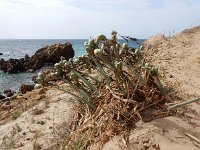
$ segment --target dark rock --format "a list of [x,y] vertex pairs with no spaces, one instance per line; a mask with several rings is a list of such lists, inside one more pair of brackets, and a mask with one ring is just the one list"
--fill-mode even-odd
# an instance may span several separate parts
[[10,105],[10,101],[5,101],[4,104],[6,105]]
[[26,54],[25,58],[17,59],[10,59],[6,61],[3,59],[0,60],[0,70],[2,70],[4,72],[13,73],[30,71],[34,71],[40,68],[46,64],[53,64],[59,61],[60,61],[60,57],[62,56],[66,58],[66,60],[70,60],[69,59],[74,57],[74,51],[71,44],[67,42],[68,43],[62,44],[55,44],[50,46],[46,46],[38,50],[34,55],[30,57],[27,55]]
[[0,100],[7,98],[6,97],[0,94]]
[[3,102],[5,102],[3,103],[8,102],[12,100],[8,97],[5,98],[0,101]]
[[10,110],[11,109],[11,105],[5,105],[4,103],[1,107],[1,109],[6,110]]
[[38,121],[37,124],[44,125],[46,123],[43,121]]
[[32,80],[35,84],[36,82],[37,76],[32,76]]
[[32,84],[22,84],[19,90],[22,94],[24,94],[29,91],[32,91],[34,89],[34,85]]
[[0,55],[3,55],[3,53],[0,53]]
[[3,93],[7,96],[5,97],[10,97],[14,95],[14,92],[8,89],[9,90],[4,90],[4,92]]
[[40,95],[45,94],[45,92],[44,88],[40,88],[42,89],[39,89],[37,93]]

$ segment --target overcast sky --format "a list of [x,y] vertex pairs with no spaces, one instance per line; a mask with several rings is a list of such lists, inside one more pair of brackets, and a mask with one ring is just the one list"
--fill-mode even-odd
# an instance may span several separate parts
[[162,33],[168,35],[174,31],[178,32],[188,27],[195,26],[200,24],[200,0],[0,0],[0,38],[3,39],[7,38],[18,39],[27,39],[25,38],[34,39],[68,39],[87,38],[101,33],[107,35],[114,29],[123,35],[128,35],[139,38],[146,38],[157,33]]

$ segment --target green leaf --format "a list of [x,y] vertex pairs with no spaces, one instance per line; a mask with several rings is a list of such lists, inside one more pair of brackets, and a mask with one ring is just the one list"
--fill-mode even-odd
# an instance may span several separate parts
[[85,82],[86,85],[88,85],[88,87],[92,90],[98,95],[99,95],[99,93],[96,88],[97,87],[95,87],[86,79],[82,76],[81,75],[81,74],[74,70],[71,71],[76,74],[83,82]]

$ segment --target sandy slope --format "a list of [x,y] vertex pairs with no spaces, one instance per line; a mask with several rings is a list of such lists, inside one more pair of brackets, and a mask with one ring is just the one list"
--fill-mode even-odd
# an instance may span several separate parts
[[149,123],[145,123],[140,126],[139,126],[134,130],[131,131],[129,137],[128,136],[129,141],[124,140],[128,137],[122,135],[114,137],[112,140],[105,145],[104,146],[103,150],[156,150],[198,150],[200,145],[196,142],[187,137],[186,134],[196,135],[200,136],[200,133],[195,133],[200,129],[197,130],[192,126],[181,119],[179,118],[172,117],[168,117],[164,119],[159,119],[151,122]]
[[165,37],[161,35],[154,36],[151,38],[146,42],[145,41],[146,49],[146,54],[148,57],[148,59],[152,61],[152,63],[156,65],[163,71],[166,78],[165,80],[171,82],[172,84],[176,84],[177,88],[182,95],[182,96],[189,97],[200,97],[200,26],[195,28],[187,30],[175,36],[171,37]]
[[[159,67],[161,73],[161,77],[162,81],[166,83],[171,85],[177,93],[180,98],[178,98],[182,101],[189,98],[195,98],[200,97],[200,26],[195,28],[183,31],[183,32],[172,37],[166,37],[160,34],[154,36],[149,39],[144,43],[145,47],[145,54],[150,62],[155,65]],[[169,117],[162,119],[155,120],[151,122],[147,123],[143,123],[136,129],[131,131],[130,135],[126,135],[124,139],[124,135],[118,136],[114,138],[104,146],[103,150],[144,150],[148,149],[161,150],[196,150],[200,149],[200,103],[195,103],[181,109],[179,109],[178,117]]]
[[[57,136],[63,136],[64,133],[67,132],[67,123],[72,115],[74,103],[71,101],[72,97],[69,94],[63,93],[54,89],[55,90],[49,90],[45,93],[46,97],[33,107],[21,114],[22,115],[15,120],[12,120],[3,125],[0,126],[0,142],[1,144],[0,149],[4,149],[31,150],[37,147],[41,147],[43,149],[51,149],[61,137]],[[61,131],[65,128],[66,130],[65,132]]]

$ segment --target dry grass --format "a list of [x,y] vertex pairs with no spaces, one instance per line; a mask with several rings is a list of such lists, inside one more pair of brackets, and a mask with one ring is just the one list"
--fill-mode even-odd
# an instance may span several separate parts
[[[83,148],[87,148],[92,144],[100,142],[102,145],[109,141],[112,137],[121,133],[125,133],[129,131],[135,127],[135,123],[141,120],[144,121],[148,121],[169,115],[168,107],[164,105],[166,101],[165,97],[161,94],[156,89],[152,90],[144,89],[146,88],[138,89],[137,92],[138,93],[135,97],[136,100],[139,95],[141,97],[134,103],[124,102],[121,97],[120,99],[113,96],[105,86],[99,87],[101,94],[101,96],[92,98],[97,108],[94,110],[89,109],[86,105],[81,105],[76,112],[76,120],[73,121],[71,125],[71,130],[69,135],[66,139],[68,148],[73,146],[75,140],[83,139]],[[144,96],[148,94],[148,97]]]

